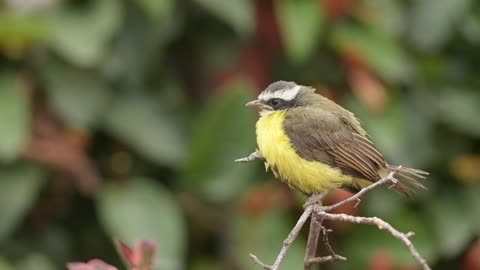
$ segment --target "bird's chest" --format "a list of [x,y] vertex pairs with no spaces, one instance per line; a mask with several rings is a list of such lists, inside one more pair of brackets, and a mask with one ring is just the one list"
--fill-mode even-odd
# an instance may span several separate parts
[[299,156],[296,152],[284,130],[283,125],[285,117],[285,112],[280,111],[265,115],[260,118],[256,125],[257,143],[260,151],[266,159],[266,165],[272,169],[276,176],[290,185],[308,194],[321,192],[327,188],[338,187],[348,179],[337,169],[332,168],[320,162],[306,160]]
[[265,158],[268,165],[269,166],[273,167],[275,174],[277,166],[285,167],[293,157],[292,154],[296,155],[292,147],[289,139],[285,133],[283,127],[283,123],[285,116],[283,112],[275,112],[261,117],[256,124],[257,142],[260,151]]

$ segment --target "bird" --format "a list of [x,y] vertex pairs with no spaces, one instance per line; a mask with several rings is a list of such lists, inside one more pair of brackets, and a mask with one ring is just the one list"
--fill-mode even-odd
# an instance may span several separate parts
[[272,83],[260,93],[257,100],[250,101],[245,105],[259,110],[259,118],[256,124],[256,139],[260,156],[264,159],[266,168],[271,170],[275,177],[286,183],[291,187],[309,196],[314,196],[333,189],[342,188],[355,193],[387,176],[391,171],[396,170],[395,177],[398,181],[393,187],[399,193],[410,197],[413,192],[413,187],[426,188],[418,179],[424,179],[428,173],[414,168],[392,166],[386,162],[384,156],[373,143],[359,121],[354,114],[331,100],[315,92],[313,87],[299,85],[294,82],[286,81],[278,81]]

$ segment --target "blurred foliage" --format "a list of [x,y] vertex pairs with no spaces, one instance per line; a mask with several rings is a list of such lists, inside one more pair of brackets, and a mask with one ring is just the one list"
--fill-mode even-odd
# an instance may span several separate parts
[[[176,202],[169,192],[158,189],[161,187],[145,179],[132,179],[130,183],[123,185],[105,186],[103,191],[99,194],[98,209],[101,221],[108,233],[118,239],[124,239],[129,242],[135,242],[136,239],[149,239],[157,243],[169,243],[168,248],[161,249],[163,252],[157,253],[156,261],[160,268],[180,268],[184,254],[185,237],[184,233],[185,229],[184,221],[180,210]],[[151,215],[156,212],[162,213],[158,215]]]
[[[471,0],[434,0],[412,1],[390,0],[206,0],[184,1],[161,0],[5,0],[0,3],[0,269],[65,269],[65,262],[98,258],[120,266],[112,239],[123,239],[130,245],[142,239],[151,239],[159,245],[154,259],[158,269],[256,269],[247,254],[251,252],[271,263],[284,238],[300,213],[302,198],[277,181],[263,171],[263,164],[233,164],[233,159],[247,155],[255,149],[254,129],[255,113],[243,106],[272,81],[283,79],[314,86],[318,91],[355,112],[390,163],[416,167],[432,172],[427,184],[431,190],[418,192],[414,200],[406,200],[386,189],[380,189],[367,196],[355,213],[382,217],[400,229],[416,231],[414,242],[434,269],[480,269],[479,243],[480,229],[480,63],[480,2]],[[348,261],[321,267],[327,269],[397,269],[415,264],[400,243],[384,232],[370,227],[329,224],[335,231],[331,238],[338,253],[348,257]],[[306,231],[289,252],[283,268],[297,270],[303,258]],[[329,199],[333,202],[342,198],[335,192]]]
[[[115,246],[120,257],[121,257],[125,267],[130,270],[150,270],[155,268],[155,255],[158,248],[154,241],[148,240],[141,240],[136,243],[134,247],[131,247],[121,240],[114,240]],[[92,259],[86,262],[71,262],[67,263],[67,270],[117,270],[118,268],[107,263],[99,259]]]

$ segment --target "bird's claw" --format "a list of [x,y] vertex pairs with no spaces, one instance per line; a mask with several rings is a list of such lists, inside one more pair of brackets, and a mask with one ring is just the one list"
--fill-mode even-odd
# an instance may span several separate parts
[[253,161],[258,159],[262,160],[266,160],[265,159],[261,152],[257,149],[252,153],[246,157],[237,159],[234,160],[234,162],[240,163],[244,163]]
[[327,190],[319,194],[315,194],[310,196],[304,204],[303,207],[305,209],[314,205],[319,204],[317,205],[322,205],[323,200],[326,195],[331,191],[329,190]]

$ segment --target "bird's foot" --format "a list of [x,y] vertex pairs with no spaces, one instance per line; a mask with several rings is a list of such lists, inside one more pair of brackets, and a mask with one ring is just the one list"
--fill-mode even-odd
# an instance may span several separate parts
[[325,197],[330,191],[330,189],[319,194],[315,194],[310,196],[307,200],[303,206],[304,209],[317,204],[317,205],[322,206],[323,202],[323,200]]
[[265,159],[261,152],[257,149],[252,153],[248,156],[243,158],[236,159],[235,162],[242,163],[251,162],[258,159],[262,160],[266,160]]
[[390,183],[391,183],[389,187],[387,188],[390,189],[395,188],[398,183],[398,180],[392,177],[391,179],[390,177]]

